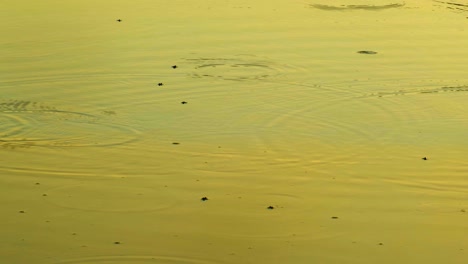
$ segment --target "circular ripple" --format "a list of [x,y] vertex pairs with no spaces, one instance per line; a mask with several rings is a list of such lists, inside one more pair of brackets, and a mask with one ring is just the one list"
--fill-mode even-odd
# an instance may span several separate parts
[[101,256],[99,257],[91,257],[81,258],[56,262],[56,264],[77,264],[84,263],[88,264],[97,263],[101,264],[136,263],[148,263],[171,264],[209,264],[222,263],[220,262],[214,262],[205,260],[191,259],[177,257],[161,256]]
[[117,145],[127,143],[137,139],[138,131],[127,126],[115,123],[109,118],[103,115],[96,115],[87,113],[62,110],[54,107],[34,102],[19,100],[12,100],[4,102],[0,102],[0,146],[8,148],[37,146],[70,147],[95,146],[102,146]]
[[219,58],[213,57],[185,58],[186,63],[193,64],[193,72],[189,75],[194,78],[213,78],[227,80],[243,81],[248,80],[260,80],[280,75],[287,70],[288,66],[284,65],[279,65],[267,59],[266,59],[252,55],[238,55],[231,57],[223,57]]
[[165,209],[171,207],[175,204],[174,196],[168,187],[160,186],[143,187],[137,186],[128,186],[128,183],[121,182],[115,183],[111,183],[106,181],[101,184],[85,184],[64,186],[47,191],[46,202],[64,208],[88,211],[115,212],[132,212],[153,211]]

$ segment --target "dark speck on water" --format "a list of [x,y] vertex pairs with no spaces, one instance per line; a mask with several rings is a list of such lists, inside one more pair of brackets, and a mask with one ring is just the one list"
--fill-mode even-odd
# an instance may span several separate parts
[[120,19],[115,20],[118,22],[119,22],[123,21]]
[[271,210],[275,208],[273,206],[269,206],[268,205],[267,209]]
[[182,101],[181,104],[187,104],[187,102],[186,101]]
[[427,160],[427,157],[423,157],[422,160]]
[[177,142],[174,142],[171,144],[175,145],[179,145],[181,143]]
[[172,68],[175,69],[177,68],[177,65],[173,65]]
[[202,196],[201,201],[207,201],[209,199],[207,197],[203,197]]
[[162,83],[158,83],[158,86],[162,86],[164,84]]
[[333,216],[330,218],[334,219],[338,219],[338,217],[337,216]]

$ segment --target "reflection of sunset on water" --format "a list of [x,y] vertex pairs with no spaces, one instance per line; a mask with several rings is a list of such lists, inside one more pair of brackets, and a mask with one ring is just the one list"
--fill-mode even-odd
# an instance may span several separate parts
[[369,264],[382,263],[466,264],[468,243],[464,230],[468,230],[467,214],[468,94],[468,33],[466,29],[467,1],[332,0],[270,1],[259,0],[153,1],[70,0],[61,2],[46,0],[27,3],[10,1],[0,9],[0,200],[2,204],[0,263],[17,264],[110,264],[155,263],[162,264],[275,263]]

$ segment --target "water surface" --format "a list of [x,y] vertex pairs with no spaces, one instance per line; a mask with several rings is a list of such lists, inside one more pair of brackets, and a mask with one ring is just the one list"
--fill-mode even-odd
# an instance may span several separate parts
[[467,218],[468,81],[466,73],[468,62],[468,3],[463,1],[393,1],[389,0],[283,1],[56,1],[50,0],[32,3],[10,2],[0,10],[0,153],[0,170],[2,213],[0,263],[164,263],[171,264],[202,263],[465,263],[468,257]]

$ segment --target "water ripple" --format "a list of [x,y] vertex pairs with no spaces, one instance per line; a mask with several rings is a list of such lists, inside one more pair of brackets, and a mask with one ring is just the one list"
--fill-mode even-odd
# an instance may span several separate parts
[[354,10],[363,10],[374,11],[390,9],[403,7],[406,3],[388,3],[390,4],[374,5],[361,4],[335,5],[314,4],[310,4],[311,7],[323,10],[330,11]]
[[228,57],[200,57],[184,58],[185,62],[193,65],[192,67],[193,71],[188,75],[194,78],[211,78],[236,81],[257,80],[261,80],[279,76],[290,70],[291,66],[276,63],[268,59],[252,55],[241,54]]
[[192,258],[187,258],[167,256],[154,256],[136,255],[134,256],[107,256],[85,257],[79,258],[61,261],[54,263],[57,264],[77,264],[84,263],[88,264],[97,263],[115,264],[122,263],[147,263],[170,264],[208,264],[223,263],[221,262],[215,262],[208,260],[204,260]]
[[60,109],[46,104],[24,100],[11,100],[0,102],[0,128],[2,132],[0,136],[0,146],[7,149],[24,148],[41,146],[52,147],[73,147],[96,146],[106,146],[119,145],[135,141],[138,137],[139,131],[123,124],[114,121],[112,117],[116,114],[114,111],[106,110],[99,114],[94,114],[83,112]]

